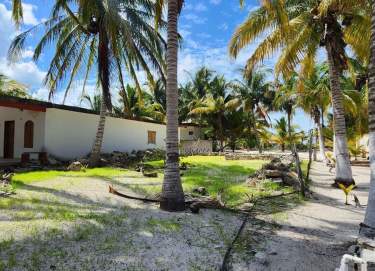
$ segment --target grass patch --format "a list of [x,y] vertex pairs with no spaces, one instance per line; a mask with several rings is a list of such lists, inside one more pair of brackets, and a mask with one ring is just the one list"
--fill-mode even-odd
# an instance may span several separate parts
[[179,223],[172,219],[160,219],[150,218],[147,222],[147,227],[153,230],[155,229],[162,232],[176,232],[180,230],[181,229],[181,225]]
[[36,171],[21,173],[17,173],[13,178],[13,183],[17,188],[25,184],[36,182],[48,181],[60,177],[86,177],[107,178],[111,178],[121,176],[130,172],[128,170],[116,168],[104,167],[100,168],[87,169],[83,171],[78,172],[70,171],[59,171],[55,170],[41,171]]
[[[235,206],[247,200],[247,195],[262,196],[267,195],[276,190],[281,190],[285,189],[276,184],[268,182],[264,182],[264,186],[255,188],[250,187],[245,183],[247,176],[253,173],[268,161],[256,160],[244,160],[228,161],[222,156],[190,156],[181,158],[181,162],[188,164],[188,170],[183,171],[182,182],[184,191],[188,193],[192,193],[193,189],[202,186],[206,188],[210,196],[215,197],[220,193],[224,202],[230,206]],[[161,192],[161,185],[146,185],[138,184],[129,186],[134,190],[139,193],[150,195]],[[159,169],[163,165],[163,161],[154,161],[146,163]],[[161,177],[160,182],[163,181]]]

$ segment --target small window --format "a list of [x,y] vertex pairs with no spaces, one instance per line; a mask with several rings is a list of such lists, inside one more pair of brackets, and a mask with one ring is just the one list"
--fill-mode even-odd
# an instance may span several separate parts
[[189,135],[194,135],[194,132],[193,131],[189,131]]
[[156,144],[156,131],[148,131],[148,144]]
[[24,148],[33,148],[34,134],[34,124],[32,121],[28,121],[25,123],[24,132]]

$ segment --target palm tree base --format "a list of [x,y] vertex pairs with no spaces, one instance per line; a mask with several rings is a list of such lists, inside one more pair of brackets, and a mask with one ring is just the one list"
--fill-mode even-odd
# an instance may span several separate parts
[[176,212],[185,211],[186,209],[186,207],[184,199],[172,198],[162,198],[160,202],[160,209],[166,211],[172,212]]
[[363,223],[360,224],[359,236],[362,237],[370,238],[371,239],[375,239],[375,228],[369,226]]
[[349,179],[351,180],[345,179],[337,178],[333,181],[335,182],[331,185],[334,187],[339,188],[338,184],[340,183],[344,185],[346,187],[350,186],[351,185],[355,185],[355,183],[354,179]]

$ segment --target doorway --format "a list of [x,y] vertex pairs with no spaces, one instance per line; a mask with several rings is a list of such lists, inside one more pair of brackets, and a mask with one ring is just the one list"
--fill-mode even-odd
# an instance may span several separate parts
[[14,157],[14,148],[15,128],[15,121],[5,121],[4,128],[4,158],[7,159],[13,159]]

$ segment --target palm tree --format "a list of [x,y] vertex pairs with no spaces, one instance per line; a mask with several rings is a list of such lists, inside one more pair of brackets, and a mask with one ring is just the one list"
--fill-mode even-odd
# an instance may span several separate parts
[[328,70],[326,65],[318,65],[314,67],[313,72],[306,78],[300,78],[298,84],[298,98],[297,102],[300,107],[308,114],[309,114],[314,121],[316,128],[318,132],[319,148],[320,152],[320,159],[326,163],[328,162],[325,149],[325,141],[324,137],[323,126],[324,116],[329,106],[330,102],[330,91],[328,75]]
[[[178,129],[178,85],[177,76],[178,54],[178,17],[181,11],[183,4],[183,0],[168,0],[168,20],[167,59],[167,78],[166,93],[167,121],[166,154],[165,172],[161,198],[160,208],[167,211],[180,211],[185,209],[185,202],[183,190],[180,177],[179,166]],[[160,20],[165,0],[156,0],[156,22],[160,24]]]
[[297,95],[296,91],[297,81],[297,74],[293,73],[291,77],[289,78],[281,85],[277,83],[277,90],[275,95],[274,104],[274,108],[281,111],[285,112],[287,116],[287,123],[289,136],[291,139],[292,129],[292,119],[297,103]]
[[81,101],[81,102],[85,102],[89,105],[90,109],[96,112],[96,113],[100,113],[101,106],[102,102],[102,98],[100,94],[95,94],[92,96],[86,94],[82,96]]
[[297,141],[303,138],[303,135],[300,133],[296,133],[295,130],[295,126],[291,125],[290,127],[285,117],[281,117],[278,121],[277,119],[274,127],[275,129],[275,133],[270,140],[279,145],[280,145],[282,152],[286,151],[285,150],[286,145],[291,145]]
[[24,98],[28,98],[30,97],[27,92],[27,87],[24,85],[2,74],[0,74],[0,95],[7,95],[19,97]]
[[287,122],[284,116],[278,120],[276,120],[275,129],[276,133],[273,135],[271,140],[275,143],[279,145],[280,145],[281,151],[284,152],[285,150],[286,143],[290,142],[289,141],[289,130]]
[[370,162],[371,174],[370,189],[368,201],[364,222],[361,226],[360,233],[370,238],[375,238],[375,3],[372,1],[372,5],[371,30],[371,52],[369,72],[369,94],[368,98],[369,106],[369,134],[370,156]]
[[215,124],[214,129],[216,136],[220,143],[220,151],[224,151],[224,142],[225,138],[224,129],[224,119],[226,111],[233,111],[239,106],[240,102],[239,100],[233,97],[234,96],[228,93],[228,88],[232,85],[226,81],[223,76],[216,76],[210,83],[210,88],[208,92],[203,100],[201,105],[193,109],[190,113],[190,115],[207,115],[210,119],[210,123]]
[[271,85],[270,83],[266,81],[267,73],[269,71],[261,70],[252,72],[251,76],[244,76],[243,81],[236,81],[233,86],[236,97],[241,104],[242,109],[247,115],[247,134],[254,135],[258,146],[259,153],[262,153],[262,144],[261,135],[264,131],[264,127],[268,125],[269,117],[267,112],[272,103],[272,99],[269,97]]
[[[123,86],[123,66],[129,73],[130,77],[139,85],[134,67],[140,66],[145,70],[149,78],[153,77],[148,62],[161,74],[163,73],[163,57],[164,42],[161,36],[150,23],[154,17],[154,5],[151,0],[97,1],[82,0],[74,1],[66,1],[57,1],[53,7],[51,18],[45,22],[22,33],[15,38],[10,48],[10,55],[14,57],[18,56],[25,43],[25,39],[44,25],[45,33],[35,48],[33,59],[38,60],[47,45],[52,43],[56,44],[55,54],[50,64],[45,81],[50,90],[50,97],[54,94],[59,86],[64,82],[65,76],[68,76],[64,100],[67,96],[73,81],[80,73],[84,73],[84,88],[90,72],[94,69],[94,63],[97,63],[96,69],[99,84],[102,90],[102,102],[97,132],[89,161],[90,167],[98,164],[104,134],[105,120],[106,114],[112,111],[112,106],[110,88],[111,76],[119,80]],[[77,8],[76,12],[71,11],[70,3]]]
[[319,1],[311,0],[301,1],[288,0],[284,1],[264,1],[261,7],[250,14],[249,18],[238,28],[232,38],[230,45],[230,53],[234,58],[247,45],[263,34],[267,35],[247,62],[246,68],[249,73],[257,63],[262,62],[264,58],[281,49],[281,54],[275,69],[277,75],[281,74],[288,79],[297,65],[301,64],[301,71],[303,75],[309,74],[314,66],[315,58],[319,46],[324,46],[327,52],[329,67],[335,125],[336,146],[338,151],[336,153],[336,175],[335,182],[350,184],[353,180],[348,151],[346,135],[343,101],[339,79],[341,74],[347,68],[346,61],[345,47],[348,43],[357,55],[363,53],[365,47],[360,39],[354,39],[359,36],[367,37],[368,30],[362,26],[367,17],[367,0],[352,1],[348,0],[344,5],[338,0],[325,0]]

